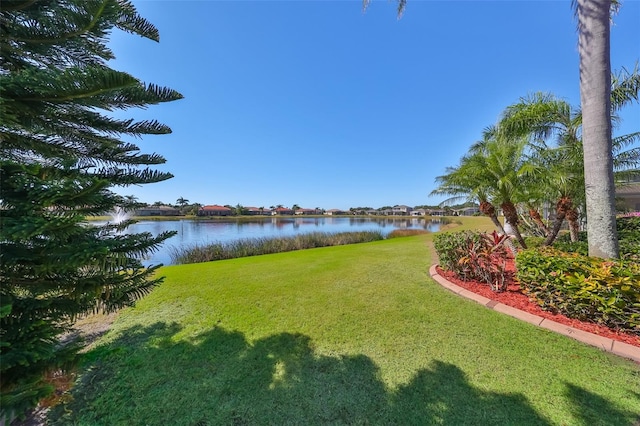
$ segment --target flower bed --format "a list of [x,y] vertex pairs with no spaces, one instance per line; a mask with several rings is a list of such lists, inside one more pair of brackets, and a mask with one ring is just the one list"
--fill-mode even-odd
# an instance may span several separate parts
[[640,347],[640,337],[626,332],[611,329],[607,327],[592,323],[590,323],[568,318],[560,314],[556,314],[543,310],[536,304],[530,301],[527,296],[523,294],[518,283],[515,279],[515,266],[513,260],[508,261],[506,277],[507,285],[506,291],[498,293],[491,290],[488,285],[474,281],[464,281],[458,278],[454,273],[437,268],[438,273],[451,282],[467,290],[490,299],[555,322],[598,335],[638,347]]

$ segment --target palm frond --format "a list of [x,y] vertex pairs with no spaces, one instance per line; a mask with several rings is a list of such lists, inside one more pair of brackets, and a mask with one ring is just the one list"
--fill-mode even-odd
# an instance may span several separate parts
[[640,75],[638,66],[637,62],[630,73],[626,68],[622,68],[618,73],[612,73],[611,104],[612,112],[618,111],[625,106],[633,102],[637,102],[640,89]]

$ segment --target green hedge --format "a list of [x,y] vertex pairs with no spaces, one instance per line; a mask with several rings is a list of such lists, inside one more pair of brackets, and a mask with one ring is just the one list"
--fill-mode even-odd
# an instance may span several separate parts
[[576,253],[567,253],[549,247],[521,251],[516,257],[517,276],[524,293],[544,309],[563,314],[570,318],[593,322],[615,328],[625,329],[640,335],[640,263],[626,260],[618,261],[605,261],[601,259],[584,256]]
[[[640,217],[636,216],[630,216],[628,217],[617,217],[616,222],[620,251],[620,256],[622,259],[640,261]],[[578,241],[571,243],[569,233],[561,234],[552,245],[557,249],[566,252],[577,253],[586,256],[588,255],[587,232],[580,232]]]
[[439,266],[445,270],[451,271],[457,274],[463,279],[465,279],[465,272],[458,261],[463,256],[470,245],[479,243],[480,239],[480,235],[471,231],[462,231],[458,232],[453,232],[439,233],[435,234],[433,239],[434,243],[434,247],[439,257]]
[[640,216],[631,216],[629,217],[621,217],[616,220],[620,249],[621,257],[625,259],[634,260],[640,262]]

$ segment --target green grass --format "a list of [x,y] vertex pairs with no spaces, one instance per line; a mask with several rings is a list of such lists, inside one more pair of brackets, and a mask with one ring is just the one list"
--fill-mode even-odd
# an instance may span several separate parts
[[166,282],[132,308],[123,311],[109,333],[87,355],[84,369],[70,402],[51,415],[60,423],[84,425],[353,424],[395,424],[632,425],[640,419],[640,366],[586,345],[500,314],[448,292],[428,278],[430,235],[419,236],[165,268]]
[[385,238],[380,230],[372,231],[348,232],[335,233],[315,232],[284,237],[269,237],[242,239],[226,242],[222,242],[204,245],[198,244],[187,247],[174,247],[170,252],[172,264],[186,264],[238,258],[243,257],[277,253],[322,247],[369,242],[381,240]]

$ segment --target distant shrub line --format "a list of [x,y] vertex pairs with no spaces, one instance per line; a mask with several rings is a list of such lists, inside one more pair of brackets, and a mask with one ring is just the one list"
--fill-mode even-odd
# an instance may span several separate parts
[[381,231],[362,231],[356,232],[331,233],[315,232],[288,237],[274,238],[256,238],[236,240],[224,243],[216,243],[186,247],[173,247],[170,251],[171,260],[175,264],[184,264],[204,262],[284,252],[306,249],[369,242],[383,240],[384,236]]

